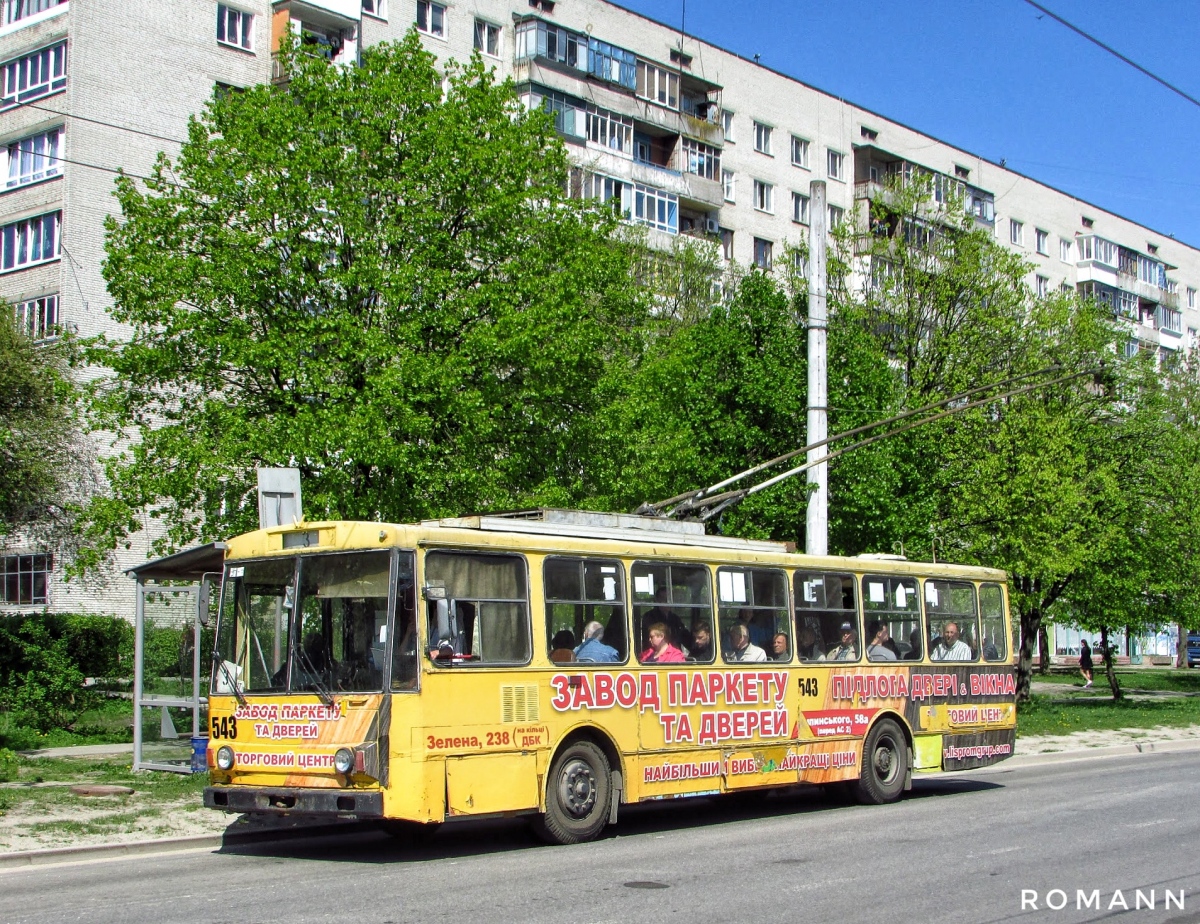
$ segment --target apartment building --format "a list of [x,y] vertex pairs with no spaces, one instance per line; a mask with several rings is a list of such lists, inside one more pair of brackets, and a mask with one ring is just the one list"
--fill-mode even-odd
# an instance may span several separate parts
[[[865,201],[878,195],[887,176],[920,171],[965,199],[977,223],[1033,263],[1029,284],[1039,293],[1065,286],[1103,298],[1130,326],[1130,349],[1153,349],[1165,356],[1194,346],[1200,326],[1200,250],[660,23],[601,0],[106,0],[0,0],[0,147],[6,166],[0,200],[0,296],[10,301],[31,336],[42,340],[67,329],[82,336],[123,333],[111,318],[102,273],[104,218],[112,212],[115,172],[145,176],[158,152],[177,153],[190,117],[218,86],[239,87],[280,78],[271,53],[288,29],[335,62],[352,66],[363,47],[417,30],[425,46],[442,60],[464,59],[477,50],[500,75],[514,79],[526,104],[548,108],[575,164],[578,192],[615,203],[628,220],[646,226],[652,242],[665,247],[681,233],[711,241],[725,259],[767,267],[808,234],[811,180],[827,182],[828,221],[863,220]],[[62,582],[59,562],[35,547],[15,547],[0,555],[0,611],[48,606],[61,611],[132,612],[132,584],[118,572],[102,588]],[[118,569],[146,559],[153,532],[146,531],[118,558]]]

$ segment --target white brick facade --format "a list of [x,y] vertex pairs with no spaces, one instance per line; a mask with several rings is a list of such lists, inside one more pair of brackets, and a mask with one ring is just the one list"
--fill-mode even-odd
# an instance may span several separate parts
[[[827,180],[829,204],[851,214],[857,198],[870,190],[872,164],[884,171],[906,162],[961,181],[993,202],[995,235],[1035,264],[1030,286],[1092,285],[1136,305],[1130,328],[1139,341],[1168,351],[1191,346],[1200,318],[1187,293],[1200,288],[1200,251],[721,49],[601,0],[458,0],[433,6],[443,11],[443,36],[423,34],[424,45],[442,59],[464,59],[472,53],[476,19],[499,28],[498,54],[484,58],[526,92],[559,94],[581,119],[567,138],[574,159],[588,170],[626,184],[627,207],[674,201],[674,227],[652,238],[684,230],[732,232],[732,254],[742,264],[753,261],[756,238],[780,249],[807,236],[807,227],[793,220],[793,192],[807,196],[811,179]],[[110,304],[101,274],[104,217],[112,212],[114,169],[145,176],[159,150],[176,153],[190,116],[200,110],[217,83],[242,86],[271,79],[271,50],[283,28],[317,31],[340,60],[352,61],[360,46],[401,38],[417,19],[418,0],[236,0],[227,6],[254,16],[250,51],[217,42],[217,0],[72,0],[0,29],[0,61],[11,61],[64,40],[67,44],[66,86],[0,111],[0,142],[5,143],[64,125],[61,176],[14,188],[0,187],[0,225],[62,210],[61,256],[42,264],[0,273],[0,296],[14,303],[57,293],[60,323],[82,336],[123,333],[105,311]],[[587,43],[603,43],[628,52],[676,92],[674,108],[640,97],[637,87],[588,74]],[[48,604],[54,609],[129,613],[132,608],[132,582],[119,575],[100,589],[52,581]],[[543,53],[516,60],[518,22],[534,18],[572,35],[586,57],[572,64]],[[1115,244],[1113,264],[1162,263],[1174,293],[1096,258],[1081,259],[1081,241],[1093,235]],[[588,109],[631,125],[632,149],[625,139],[601,144],[587,139]],[[688,171],[685,137],[720,156],[720,168],[712,179]],[[144,533],[118,558],[121,568],[146,559],[150,539]],[[770,129],[770,153],[755,151],[755,122]],[[792,164],[791,137],[807,142],[807,166]],[[771,210],[756,208],[755,183],[770,187]],[[843,156],[841,179],[828,176],[830,150]],[[734,202],[722,194],[720,170],[733,174]],[[1021,244],[1009,243],[1013,220],[1021,222]],[[708,104],[705,119],[678,111]],[[1036,252],[1041,231],[1046,254]]]

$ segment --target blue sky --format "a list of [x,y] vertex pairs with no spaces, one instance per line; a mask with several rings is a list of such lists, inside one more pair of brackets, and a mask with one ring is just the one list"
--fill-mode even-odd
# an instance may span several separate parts
[[[738,0],[616,0],[620,5],[676,27],[686,1],[686,32],[747,57],[759,54],[764,65],[993,161],[1005,160],[1010,168],[1200,248],[1200,109],[1020,0]],[[1192,96],[1200,99],[1197,47],[1200,42],[1200,0],[1038,0],[1043,5]]]

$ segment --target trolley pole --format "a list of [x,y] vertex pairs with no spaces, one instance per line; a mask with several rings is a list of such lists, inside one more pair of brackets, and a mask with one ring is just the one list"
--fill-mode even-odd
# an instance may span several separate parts
[[[824,181],[815,180],[810,183],[810,210],[808,292],[808,377],[807,444],[819,443],[827,438],[827,319],[826,226],[827,220],[826,185]],[[805,551],[811,555],[828,555],[828,517],[827,462],[820,462],[807,470],[807,482],[811,485],[806,514]],[[806,462],[813,462],[828,453],[824,446],[808,450]]]

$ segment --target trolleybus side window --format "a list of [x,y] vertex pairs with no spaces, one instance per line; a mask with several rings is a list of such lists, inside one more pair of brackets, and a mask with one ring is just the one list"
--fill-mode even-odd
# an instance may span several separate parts
[[978,618],[974,585],[966,582],[926,579],[924,583],[924,594],[927,631],[930,637],[930,659],[937,661],[972,661],[978,659]]
[[395,614],[395,629],[393,633],[393,655],[391,687],[394,691],[415,691],[418,685],[418,655],[419,645],[416,621],[416,599],[414,573],[414,555],[409,552],[400,552],[396,584],[397,595]]
[[[791,661],[791,655],[786,576],[782,571],[741,568],[720,568],[717,574],[720,636],[724,661],[732,663],[747,661]],[[776,652],[776,636],[781,636],[781,651]]]
[[[704,565],[646,561],[633,563],[631,570],[635,628],[640,661],[664,661],[663,655],[647,655],[651,648],[650,629],[659,623],[666,629],[664,652],[666,658],[681,660],[698,657],[693,652],[696,632],[704,627],[712,628],[712,600],[709,569]],[[705,660],[712,660],[710,651]],[[680,653],[678,659],[672,651]]]
[[797,571],[795,575],[796,647],[801,661],[821,661],[825,660],[858,661],[862,651],[855,594],[855,578],[849,574],[837,574]]
[[427,554],[425,561],[424,592],[428,622],[429,656],[439,666],[463,664],[525,664],[531,659],[531,641],[526,563],[522,556],[466,552],[435,551]]
[[868,575],[863,578],[863,604],[865,631],[863,639],[868,659],[872,661],[907,660],[921,660],[924,650],[918,583],[915,578],[883,575]]
[[326,555],[302,556],[300,562],[300,592],[293,652],[291,690],[366,692],[381,690],[389,589],[390,554],[387,550]]
[[618,663],[627,660],[627,639],[623,568],[619,561],[595,559],[552,557],[545,560],[543,568],[547,643],[551,659],[557,663]]
[[227,567],[213,669],[212,690],[214,694],[279,692],[287,689],[287,663],[294,590],[295,558],[286,558],[232,563]]
[[1008,646],[1004,622],[1004,604],[1002,590],[998,584],[983,584],[980,588],[980,602],[982,618],[982,625],[980,650],[984,660],[991,661],[1009,661]]

